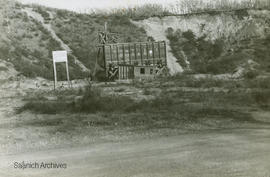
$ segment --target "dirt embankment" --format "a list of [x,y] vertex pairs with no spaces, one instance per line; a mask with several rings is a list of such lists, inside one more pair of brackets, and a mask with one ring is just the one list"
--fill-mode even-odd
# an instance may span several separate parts
[[[44,27],[48,30],[53,38],[60,43],[61,47],[65,50],[70,53],[72,53],[72,51],[69,46],[62,41],[56,34],[54,30],[52,28],[50,23],[46,24],[44,21],[43,17],[38,13],[33,11],[32,8],[26,8],[22,10],[28,14],[28,16],[29,16],[40,22],[43,26]],[[75,59],[75,63],[82,69],[82,71],[86,72],[90,72],[90,71],[83,63],[78,60],[76,56],[73,55],[74,59]],[[51,18],[53,17],[52,13],[49,13]]]
[[[235,43],[239,42],[239,41],[252,38],[265,37],[265,35],[270,33],[270,11],[266,10],[243,10],[241,11],[224,12],[214,13],[216,14],[206,13],[186,16],[169,16],[161,18],[156,17],[152,18],[145,19],[140,21],[133,21],[133,23],[139,26],[144,28],[149,36],[151,36],[156,40],[164,40],[169,42],[166,36],[166,30],[171,27],[174,30],[180,30],[183,32],[190,30],[193,32],[196,37],[206,36],[206,39],[213,41],[217,39],[221,39],[225,40],[228,44]],[[170,47],[168,44],[168,66],[172,74],[183,71],[182,67],[177,62],[177,60],[170,51]]]

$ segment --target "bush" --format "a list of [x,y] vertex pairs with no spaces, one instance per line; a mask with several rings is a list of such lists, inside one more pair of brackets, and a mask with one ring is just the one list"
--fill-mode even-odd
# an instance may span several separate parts
[[2,46],[0,43],[0,53],[1,59],[5,59],[9,58],[10,54],[10,46],[9,48],[6,44],[2,44]]
[[34,8],[34,12],[35,11],[40,14],[41,14],[41,16],[45,19],[50,19],[50,16],[48,12],[43,8],[45,7],[37,6]]
[[255,70],[251,70],[247,71],[244,75],[244,78],[247,79],[255,79],[259,74],[259,72]]
[[248,79],[246,82],[247,87],[252,88],[268,89],[270,89],[270,78],[268,77],[266,78],[260,78],[252,79]]
[[96,89],[90,88],[88,88],[85,93],[82,100],[81,99],[78,103],[74,103],[74,111],[77,112],[87,112],[91,113],[100,112],[112,112],[125,111],[130,105],[134,103],[134,101],[130,98],[126,97],[112,96],[102,96],[100,91]]
[[8,68],[4,67],[5,66],[0,66],[0,72],[3,71],[8,71]]
[[253,92],[252,95],[255,102],[256,103],[260,106],[264,108],[269,107],[270,99],[270,91],[255,91],[257,92]]
[[188,40],[190,41],[194,41],[195,40],[195,36],[193,32],[190,30],[187,31],[182,33],[182,36]]
[[65,112],[68,108],[69,105],[67,103],[60,101],[54,102],[36,101],[31,101],[27,103],[22,107],[17,110],[17,113],[20,113],[26,110],[30,110],[37,113],[46,114],[53,114]]

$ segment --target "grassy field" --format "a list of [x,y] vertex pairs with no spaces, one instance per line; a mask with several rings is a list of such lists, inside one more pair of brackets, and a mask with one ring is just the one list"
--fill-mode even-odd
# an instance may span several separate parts
[[4,110],[1,123],[1,130],[3,134],[0,139],[1,148],[0,152],[9,152],[37,150],[46,150],[52,148],[60,148],[74,146],[88,145],[97,143],[127,141],[157,137],[171,136],[196,132],[200,133],[213,130],[250,128],[267,126],[268,117],[264,115],[269,115],[270,105],[269,78],[260,78],[244,80],[218,80],[211,78],[197,79],[190,75],[180,75],[175,77],[163,78],[152,81],[135,81],[129,84],[101,83],[93,83],[91,87],[53,91],[43,88],[44,91],[36,90],[26,90],[26,94],[18,94],[16,90],[3,90],[4,94],[14,95],[14,97],[1,96],[1,106]]
[[[104,124],[107,128],[116,124],[120,126],[133,128],[142,127],[146,129],[153,128],[158,128],[165,126],[168,128],[175,128],[186,124],[199,123],[203,121],[216,121],[221,124],[212,126],[227,126],[223,123],[230,122],[238,122],[255,121],[249,113],[255,110],[269,110],[270,96],[269,87],[269,79],[259,79],[227,81],[208,79],[194,79],[190,76],[176,76],[166,81],[162,80],[145,83],[137,83],[133,85],[93,87],[89,87],[83,91],[74,92],[69,91],[54,93],[49,93],[56,97],[55,101],[47,100],[43,92],[38,95],[31,96],[25,100],[26,104],[19,110],[20,113],[28,110],[37,114],[74,114],[97,115],[93,121],[90,116],[85,116],[83,122],[89,121],[93,124]],[[133,87],[142,90],[143,99],[135,99],[136,97],[125,95],[126,87]],[[73,126],[82,122],[65,122],[65,126]],[[119,87],[108,94],[105,89],[109,87]]]

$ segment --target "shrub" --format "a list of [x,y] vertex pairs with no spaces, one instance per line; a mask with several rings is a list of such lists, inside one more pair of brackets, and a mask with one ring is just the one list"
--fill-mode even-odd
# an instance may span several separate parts
[[81,99],[78,103],[74,103],[74,111],[79,112],[88,112],[92,113],[97,112],[112,112],[123,111],[129,107],[129,105],[134,103],[134,101],[130,98],[126,97],[112,96],[102,96],[100,90],[95,89],[91,88],[88,88],[85,93],[82,100]]
[[190,30],[187,31],[182,33],[182,36],[188,40],[190,41],[194,41],[195,40],[195,36],[193,32]]
[[5,44],[1,45],[0,46],[0,53],[1,59],[5,59],[9,58],[10,52],[10,48]]
[[270,99],[270,91],[257,91],[252,93],[253,98],[258,105],[262,107],[269,107]]
[[34,11],[35,11],[40,14],[41,14],[41,16],[45,19],[49,19],[50,17],[49,13],[44,9],[44,7],[39,6],[35,6]]
[[260,78],[252,79],[248,79],[246,82],[247,87],[252,88],[268,89],[270,89],[270,78],[268,77],[266,78]]
[[255,70],[251,70],[247,71],[244,75],[244,78],[249,79],[255,79],[259,74],[259,72]]
[[249,15],[246,9],[242,9],[240,10],[236,10],[235,13],[239,19],[242,19],[240,20],[245,19],[243,18],[249,16]]
[[31,110],[31,111],[43,114],[54,114],[64,112],[68,108],[68,104],[64,102],[60,101],[54,102],[34,101],[31,101],[27,103],[22,107],[17,110],[17,113],[20,113],[26,110]]
[[0,66],[0,72],[3,71],[8,71],[8,68],[4,67],[5,66]]

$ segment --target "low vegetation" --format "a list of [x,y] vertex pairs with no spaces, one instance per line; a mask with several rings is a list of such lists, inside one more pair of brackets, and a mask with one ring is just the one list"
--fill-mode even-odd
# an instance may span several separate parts
[[270,9],[270,2],[267,0],[218,0],[214,1],[198,0],[180,0],[175,3],[170,4],[169,6],[164,6],[156,4],[147,4],[123,9],[121,8],[117,9],[117,8],[109,11],[105,11],[93,9],[90,9],[86,12],[94,16],[98,16],[103,15],[108,16],[124,16],[130,18],[134,20],[139,20],[146,19],[152,17],[162,17],[170,15],[189,15],[203,13],[215,14],[215,12],[222,11],[229,11],[245,9]]
[[241,9],[269,9],[270,7],[270,2],[267,0],[218,0],[214,1],[196,0],[181,0],[175,5],[171,7],[171,11],[175,14],[182,14],[203,13],[210,13],[214,11],[227,11]]
[[[103,91],[103,87],[88,87],[84,92],[64,92],[50,93],[58,97],[54,101],[50,101],[44,97],[42,93],[38,96],[28,97],[24,106],[19,109],[19,113],[26,111],[30,111],[40,114],[66,114],[64,113],[79,115],[83,114],[88,115],[96,115],[97,117],[93,119],[86,115],[82,121],[87,121],[96,126],[115,126],[115,125],[134,128],[139,127],[147,129],[164,127],[171,128],[199,123],[212,122],[219,122],[214,126],[225,126],[229,122],[233,123],[255,122],[250,113],[255,110],[270,110],[270,99],[269,84],[261,85],[264,81],[270,80],[265,78],[260,81],[256,79],[235,81],[216,80],[208,78],[204,79],[193,79],[191,82],[189,76],[176,76],[172,78],[167,78],[165,82],[161,80],[151,82],[136,84],[135,87],[144,89],[149,91],[141,93],[153,99],[147,99],[137,100],[131,97],[117,95],[119,89],[116,89],[115,94],[108,95]],[[150,89],[161,89],[161,93],[156,95]],[[65,126],[74,126],[74,122],[67,125],[65,120]],[[188,87],[190,91],[181,89]],[[220,90],[215,91],[215,88],[220,88]],[[121,93],[125,93],[124,89]]]

